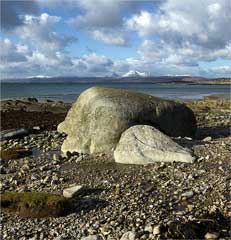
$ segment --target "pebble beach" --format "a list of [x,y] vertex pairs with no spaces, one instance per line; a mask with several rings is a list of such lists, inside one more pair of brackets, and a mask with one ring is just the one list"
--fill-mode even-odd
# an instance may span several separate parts
[[9,100],[1,102],[1,124],[2,130],[21,128],[28,130],[28,134],[20,138],[1,140],[1,152],[14,148],[22,148],[27,150],[31,153],[16,159],[4,158],[1,153],[1,182],[0,189],[1,193],[12,191],[19,192],[46,192],[62,195],[64,189],[78,184],[85,190],[74,199],[72,211],[65,216],[40,218],[23,218],[14,213],[1,210],[1,230],[3,239],[106,239],[230,239],[230,179],[231,147],[230,124],[230,100],[211,97],[205,99],[186,103],[196,114],[198,128],[195,138],[171,138],[184,147],[192,149],[197,159],[193,164],[179,163],[157,163],[146,166],[121,164],[115,163],[112,154],[70,154],[64,157],[60,150],[66,134],[57,132],[57,125],[64,120],[71,103],[49,101],[42,103],[34,99]]

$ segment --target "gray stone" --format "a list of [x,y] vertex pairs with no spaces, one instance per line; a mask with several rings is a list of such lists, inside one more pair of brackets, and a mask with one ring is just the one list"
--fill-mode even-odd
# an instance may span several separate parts
[[55,153],[53,155],[53,159],[54,161],[58,161],[59,159],[59,155]]
[[155,227],[154,225],[153,231],[153,235],[159,235],[161,233],[160,228],[161,230],[161,226],[160,225],[156,225]]
[[81,185],[78,185],[71,187],[63,190],[63,196],[66,198],[71,198],[75,195],[83,190],[83,186]]
[[135,232],[131,231],[124,233],[121,238],[120,240],[135,240]]
[[170,136],[194,136],[196,129],[196,121],[193,112],[183,104],[176,102],[159,98],[144,94],[125,90],[95,87],[93,87],[83,92],[72,106],[65,119],[58,127],[58,132],[64,132],[68,135],[62,146],[62,150],[65,154],[67,152],[92,153],[109,152],[113,151],[120,138],[121,135],[125,130],[134,125],[141,124],[146,124],[154,126]]
[[184,192],[181,196],[186,198],[190,198],[193,197],[194,193],[193,191],[186,191],[188,192]]
[[210,136],[206,137],[201,141],[207,142],[212,140],[212,137]]
[[53,239],[55,240],[63,240],[65,239],[61,236],[58,236]]
[[215,232],[210,232],[212,233],[209,232],[205,234],[204,238],[207,240],[212,240],[220,238],[219,237],[219,233]]
[[29,133],[29,131],[23,128],[19,128],[21,129],[13,129],[5,130],[1,131],[0,139],[1,141],[5,140],[9,140],[10,139],[23,137],[28,135]]
[[173,140],[153,127],[146,125],[137,125],[130,128],[123,133],[117,146],[114,152],[114,157],[116,162],[120,163],[131,164],[147,164],[157,162],[182,162],[191,163],[194,161],[194,157],[191,154],[190,150],[181,146],[173,141]]
[[103,238],[99,235],[92,235],[85,237],[81,238],[81,240],[103,240]]
[[40,126],[35,126],[34,125],[33,130],[37,130],[37,131],[41,130]]
[[148,224],[150,225],[146,225],[144,229],[144,231],[152,233],[153,232],[153,228],[152,225]]
[[21,99],[26,102],[37,103],[38,101],[39,100],[33,97],[25,97]]

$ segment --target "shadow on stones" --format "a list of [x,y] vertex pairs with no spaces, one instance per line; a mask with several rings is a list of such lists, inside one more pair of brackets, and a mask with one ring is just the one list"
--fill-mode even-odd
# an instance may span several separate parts
[[78,195],[78,197],[90,196],[91,195],[99,194],[104,191],[106,190],[102,188],[87,188],[85,187]]
[[225,137],[227,137],[231,135],[231,128],[228,126],[214,126],[210,127],[202,127],[197,129],[196,138],[197,139],[202,139],[208,136],[210,136],[214,139]]
[[108,206],[109,204],[109,202],[105,200],[94,198],[85,198],[81,199],[73,199],[73,206],[70,212],[68,213],[82,213],[84,214],[89,212],[93,210],[99,210],[104,208]]
[[191,149],[194,147],[192,146],[199,145],[203,145],[207,143],[200,140],[195,139],[191,140],[187,140],[187,139],[182,138],[180,139],[172,139],[181,146],[183,147],[187,147],[187,148]]
[[230,219],[224,216],[221,212],[217,210],[215,213],[203,215],[201,218],[191,221],[183,223],[181,222],[172,222],[169,226],[164,229],[162,239],[204,239],[205,234],[209,232],[217,232],[220,234],[220,238],[226,238],[231,236],[229,236],[230,224]]
[[95,197],[94,195],[97,195],[106,190],[102,188],[86,188],[86,187],[78,193],[78,195],[72,197],[71,202],[72,200],[72,209],[70,209],[70,213],[86,213],[92,210],[98,210],[104,208],[109,205],[109,202]]

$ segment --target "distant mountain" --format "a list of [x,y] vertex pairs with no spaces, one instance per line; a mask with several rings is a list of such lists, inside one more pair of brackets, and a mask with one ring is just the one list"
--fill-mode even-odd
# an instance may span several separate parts
[[53,78],[51,76],[41,75],[35,75],[37,76],[32,76],[26,78],[28,79],[30,79],[39,78],[41,79],[46,78],[44,79],[49,78]]
[[93,84],[108,83],[108,82],[113,83],[141,83],[164,84],[178,83],[191,84],[226,84],[230,84],[231,82],[230,78],[223,78],[211,79],[200,77],[194,76],[141,76],[146,73],[141,73],[136,71],[132,71],[132,73],[137,72],[134,74],[129,74],[121,77],[116,74],[112,74],[111,76],[103,77],[82,77],[72,76],[74,77],[67,76],[57,77],[39,76],[28,78],[21,78],[1,79],[1,82],[10,83],[89,83]]
[[120,75],[114,72],[115,73],[113,73],[107,77],[111,78],[120,78]]
[[147,77],[148,75],[148,74],[144,72],[134,71],[136,70],[132,70],[128,72],[121,77]]

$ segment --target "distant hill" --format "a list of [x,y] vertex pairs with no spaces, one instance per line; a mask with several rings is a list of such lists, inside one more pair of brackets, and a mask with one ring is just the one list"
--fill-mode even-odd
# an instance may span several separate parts
[[158,83],[169,84],[174,83],[197,84],[231,84],[231,78],[220,78],[210,79],[201,77],[183,76],[156,76],[158,77],[150,76],[131,76],[119,77],[118,75],[114,75],[109,77],[64,77],[66,76],[58,77],[45,77],[39,76],[27,78],[20,78],[2,79],[1,82],[14,83],[97,83],[103,83],[107,82],[118,83],[151,83],[155,84]]
[[[204,81],[198,82],[202,85],[224,85],[231,84],[231,78],[218,78],[216,79],[209,79],[206,81]],[[194,84],[198,84],[195,82],[191,83]]]

